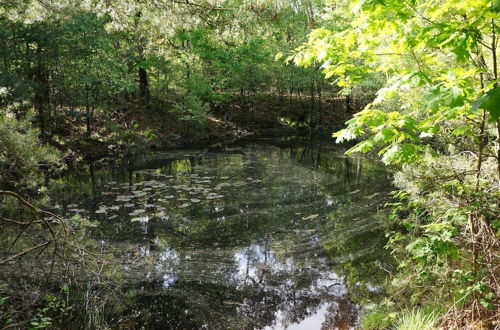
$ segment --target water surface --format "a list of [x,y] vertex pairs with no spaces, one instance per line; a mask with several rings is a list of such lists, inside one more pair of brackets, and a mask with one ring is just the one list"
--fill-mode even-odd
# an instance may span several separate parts
[[64,185],[56,192],[68,215],[77,214],[100,221],[90,234],[107,246],[112,246],[122,250],[124,281],[130,301],[118,320],[132,323],[137,327],[164,329],[349,329],[357,326],[363,307],[380,296],[388,261],[383,233],[373,218],[386,197],[389,187],[387,174],[379,163],[368,159],[346,157],[336,146],[297,144],[268,141],[229,148],[219,151],[194,150],[145,154],[110,165],[90,164],[86,171],[74,171],[63,178]]

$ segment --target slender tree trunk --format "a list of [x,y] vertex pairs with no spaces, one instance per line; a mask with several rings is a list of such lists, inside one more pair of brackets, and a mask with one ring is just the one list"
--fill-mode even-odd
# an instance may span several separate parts
[[90,102],[90,94],[89,89],[90,88],[86,87],[86,130],[87,136],[90,137],[92,133],[91,128],[91,115],[92,117]]
[[314,27],[315,20],[314,17],[314,10],[311,2],[307,2],[306,5],[307,26],[309,29],[313,29]]
[[497,154],[497,165],[498,183],[499,187],[500,185],[500,119],[498,119],[496,123],[497,127],[497,138],[496,142]]
[[318,104],[319,120],[320,125],[322,125],[323,121],[322,114],[322,95],[321,88],[317,87],[318,100]]
[[331,87],[331,91],[332,97],[331,102],[332,100],[332,115],[336,114],[336,100],[333,87]]
[[[497,45],[497,41],[495,23],[494,19],[492,19],[491,22],[492,35],[491,48],[492,53],[493,71],[495,82],[495,88],[498,87],[498,83],[496,82],[498,79],[498,71],[497,54],[496,49]],[[496,141],[497,157],[497,167],[498,181],[498,185],[500,185],[500,119],[498,119],[496,123],[497,127],[497,137]]]
[[47,133],[46,120],[46,106],[49,101],[49,94],[48,77],[46,69],[44,68],[42,56],[42,48],[38,45],[36,50],[36,54],[37,62],[35,71],[34,75],[34,79],[38,86],[35,89],[34,106],[37,112],[38,122],[40,131],[42,137],[46,137]]
[[314,84],[314,80],[311,81],[310,90],[310,98],[311,96],[310,105],[310,127],[313,128],[314,126],[314,109],[315,101]]
[[150,97],[150,93],[148,75],[146,69],[140,66],[139,71],[139,79],[140,93],[140,97],[144,99],[148,99]]
[[[148,75],[147,71],[145,67],[145,63],[146,61],[144,53],[146,47],[144,41],[142,37],[138,40],[139,44],[139,50],[138,48],[139,56],[139,66],[138,70],[139,88],[139,94],[142,99],[147,99],[150,97],[150,93]],[[136,25],[138,25],[142,15],[141,11],[136,12],[136,18],[137,20]]]
[[347,96],[346,94],[345,101],[346,109],[346,113],[351,114],[352,112],[352,94],[348,94]]
[[186,78],[188,81],[191,77],[191,70],[190,66],[188,62],[185,63],[186,69]]

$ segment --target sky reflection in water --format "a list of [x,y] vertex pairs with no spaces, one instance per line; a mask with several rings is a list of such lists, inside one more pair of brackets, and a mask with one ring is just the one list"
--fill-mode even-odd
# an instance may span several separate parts
[[122,251],[117,257],[125,259],[127,265],[123,272],[131,298],[125,313],[135,324],[146,328],[173,329],[347,329],[357,326],[362,305],[377,298],[382,289],[384,274],[379,265],[389,262],[383,249],[384,235],[372,218],[375,210],[382,202],[389,187],[387,176],[380,164],[366,159],[344,157],[341,151],[323,146],[280,146],[265,144],[251,144],[228,151],[214,152],[191,151],[149,154],[109,167],[90,164],[87,173],[76,172],[65,177],[66,185],[54,188],[69,215],[76,213],[99,220],[99,226],[92,232],[93,236]]

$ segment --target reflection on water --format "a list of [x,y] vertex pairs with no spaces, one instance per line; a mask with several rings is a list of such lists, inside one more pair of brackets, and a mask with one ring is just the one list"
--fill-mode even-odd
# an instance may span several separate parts
[[122,249],[119,257],[125,260],[124,273],[128,295],[131,299],[120,319],[127,319],[138,327],[165,329],[347,329],[357,326],[363,304],[377,298],[383,290],[384,268],[388,267],[387,256],[383,250],[384,236],[372,218],[389,188],[386,174],[378,163],[366,159],[345,157],[336,149],[253,144],[219,152],[193,151],[147,154],[112,167],[91,164],[88,171],[69,174],[63,178],[65,184],[54,188],[68,215],[77,213],[100,221],[91,234],[106,244]]

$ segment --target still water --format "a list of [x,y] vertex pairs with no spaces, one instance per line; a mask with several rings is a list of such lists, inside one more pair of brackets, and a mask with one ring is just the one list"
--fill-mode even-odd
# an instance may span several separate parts
[[369,159],[346,157],[336,145],[312,145],[308,143],[285,143],[278,141],[255,141],[219,151],[195,150],[147,153],[115,163],[91,163],[87,169],[70,172],[64,179],[65,185],[56,192],[68,216],[76,214],[99,221],[90,234],[103,245],[119,249],[125,290],[129,300],[115,322],[148,329],[350,329],[358,326],[364,307],[380,298],[387,269],[391,261],[383,247],[385,243],[384,233],[373,216],[386,200],[390,188],[388,176],[381,164]]

